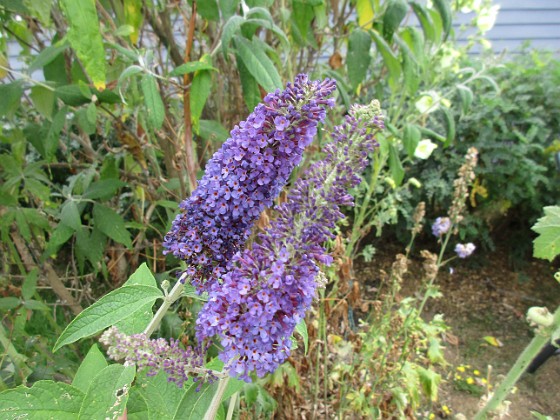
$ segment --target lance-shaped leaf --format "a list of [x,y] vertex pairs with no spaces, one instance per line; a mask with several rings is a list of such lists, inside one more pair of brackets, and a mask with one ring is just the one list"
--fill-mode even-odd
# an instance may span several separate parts
[[147,113],[147,120],[150,127],[155,130],[160,129],[163,124],[165,116],[165,109],[154,77],[150,74],[145,74],[140,81]]
[[372,40],[371,42],[371,37],[367,32],[360,29],[355,29],[349,37],[348,46],[348,53],[346,63],[348,75],[348,78],[353,88],[356,89],[366,76],[367,70],[371,60],[370,51]]
[[96,228],[115,241],[124,245],[128,248],[131,248],[132,244],[130,237],[130,233],[126,229],[123,218],[113,210],[110,208],[99,204],[95,204],[93,210],[93,215]]
[[237,52],[242,61],[245,65],[247,69],[256,80],[266,91],[271,92],[282,88],[282,82],[279,74],[274,65],[261,46],[258,41],[250,42],[245,38],[237,36],[235,39],[235,44]]
[[112,325],[128,317],[134,312],[163,296],[162,292],[155,287],[142,285],[131,285],[114,290],[86,309],[82,312],[68,325],[59,338],[52,351],[56,351],[63,346],[74,342],[82,338],[93,335]]
[[67,37],[77,56],[83,64],[86,71],[97,89],[105,89],[106,67],[105,53],[95,4],[95,0],[84,0],[80,1],[70,0],[61,0],[61,5],[68,20],[69,26]]
[[70,385],[64,383],[51,381],[38,381],[30,388],[23,386],[8,390],[0,393],[0,418],[7,419],[13,419],[24,418],[30,420],[54,419],[61,420],[76,420],[84,395],[80,390]]

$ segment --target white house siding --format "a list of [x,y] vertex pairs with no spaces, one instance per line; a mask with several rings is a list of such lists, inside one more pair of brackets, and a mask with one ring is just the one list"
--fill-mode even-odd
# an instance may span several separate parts
[[[499,53],[506,51],[512,54],[518,54],[523,43],[530,40],[530,45],[535,48],[550,50],[560,54],[560,0],[494,0],[493,4],[501,6],[494,27],[486,34],[486,38],[491,42],[493,51]],[[461,15],[454,25],[457,37],[460,42],[466,41],[468,35],[472,33],[472,30],[464,32],[460,31],[460,25],[473,19],[473,14]],[[479,52],[481,48],[477,47],[472,52]]]

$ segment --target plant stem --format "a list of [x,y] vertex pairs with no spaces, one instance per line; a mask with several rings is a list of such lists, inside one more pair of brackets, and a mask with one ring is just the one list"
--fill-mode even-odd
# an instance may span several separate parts
[[[491,412],[495,411],[508,395],[514,386],[525,371],[533,359],[537,356],[544,346],[548,344],[550,339],[550,334],[540,334],[538,333],[532,340],[519,357],[513,367],[511,368],[506,377],[483,408],[475,416],[474,420],[485,420]],[[560,307],[558,307],[554,315],[554,324],[557,329],[560,324]]]
[[218,388],[216,392],[213,397],[211,404],[204,417],[204,420],[214,420],[220,405],[222,397],[227,387],[228,382],[230,377],[226,377],[225,379],[221,379],[218,384]]
[[159,325],[164,316],[167,312],[170,306],[180,297],[185,285],[185,280],[188,274],[183,273],[174,286],[170,293],[165,296],[164,301],[154,316],[149,324],[144,331],[144,333],[148,338],[152,334]]
[[238,392],[236,392],[231,396],[227,414],[226,416],[226,420],[232,420],[235,408],[237,402]]

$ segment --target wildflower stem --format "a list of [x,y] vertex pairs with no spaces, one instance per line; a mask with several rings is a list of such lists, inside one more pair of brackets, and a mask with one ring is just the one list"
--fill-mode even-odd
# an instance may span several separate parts
[[[545,345],[549,343],[550,338],[550,334],[545,334],[538,332],[519,357],[513,367],[511,368],[506,377],[483,408],[475,416],[474,420],[486,420],[490,414],[498,409],[500,405],[508,395],[516,383],[525,371],[531,362],[539,353]],[[554,315],[554,328],[559,328],[560,324],[560,307],[558,307]]]
[[170,306],[180,297],[185,285],[185,280],[188,274],[183,273],[176,283],[171,291],[165,296],[164,301],[154,316],[149,324],[144,331],[145,337],[150,337],[151,335],[159,325],[164,316],[167,312]]
[[213,397],[211,404],[204,417],[204,420],[214,420],[221,403],[222,397],[227,387],[228,382],[230,377],[225,377],[227,378],[221,379],[218,383],[218,387],[216,392]]

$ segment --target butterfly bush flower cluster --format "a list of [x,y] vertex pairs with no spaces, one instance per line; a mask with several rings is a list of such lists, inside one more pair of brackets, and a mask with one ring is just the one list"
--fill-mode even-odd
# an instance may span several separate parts
[[476,248],[474,244],[472,243],[468,243],[466,244],[457,244],[455,248],[455,252],[459,258],[464,259],[468,257],[473,253]]
[[440,237],[448,232],[451,226],[451,220],[447,217],[438,217],[432,226],[432,231],[433,235],[439,238]]
[[185,349],[181,348],[179,341],[171,339],[169,344],[164,338],[151,340],[144,334],[137,334],[130,336],[119,332],[116,327],[111,327],[100,337],[100,342],[108,347],[108,355],[112,360],[123,361],[127,364],[135,364],[139,370],[147,369],[147,376],[155,376],[159,371],[163,371],[167,374],[169,382],[175,382],[180,388],[190,377],[196,382],[203,380],[210,383],[217,379],[212,371],[201,368],[204,364],[204,356],[203,352],[190,348]]
[[[466,208],[466,200],[469,195],[469,188],[475,178],[474,170],[478,161],[478,150],[475,148],[469,148],[465,157],[465,162],[460,168],[453,184],[454,188],[452,203],[448,213],[448,217],[438,217],[432,225],[432,231],[433,235],[439,238],[448,233],[453,228],[452,234],[458,234],[458,226],[463,219],[463,214]],[[454,250],[458,257],[462,259],[470,257],[477,247],[472,243],[466,244],[457,244]]]
[[164,241],[165,253],[171,253],[188,264],[187,271],[199,291],[209,291],[225,271],[233,256],[244,246],[253,225],[265,208],[270,206],[284,185],[295,166],[300,163],[304,149],[311,143],[317,131],[317,125],[326,117],[326,108],[334,106],[334,99],[327,97],[335,90],[335,82],[328,79],[321,81],[310,81],[306,75],[297,75],[293,84],[289,83],[284,91],[279,90],[266,96],[263,103],[259,104],[251,115],[232,130],[229,138],[207,164],[205,174],[191,196],[180,204],[182,211],[176,218]]
[[197,325],[198,339],[203,342],[218,337],[224,349],[220,356],[230,374],[248,381],[253,371],[260,377],[274,370],[289,357],[292,343],[290,338],[297,324],[304,316],[316,294],[321,264],[329,264],[333,261],[322,244],[332,237],[336,222],[344,217],[338,206],[353,204],[353,198],[346,192],[360,182],[359,175],[366,166],[368,154],[376,144],[373,133],[384,126],[379,104],[376,100],[368,106],[354,107],[341,126],[335,127],[332,141],[324,147],[325,158],[310,167],[289,192],[287,200],[276,208],[278,216],[264,233],[259,234],[253,247],[236,254],[228,272],[223,275],[221,284],[213,283],[209,292],[210,298],[199,314]]

